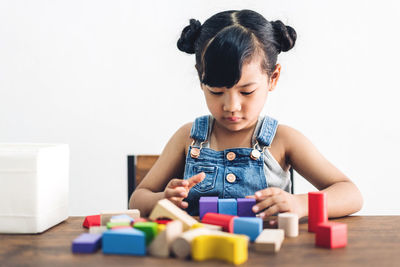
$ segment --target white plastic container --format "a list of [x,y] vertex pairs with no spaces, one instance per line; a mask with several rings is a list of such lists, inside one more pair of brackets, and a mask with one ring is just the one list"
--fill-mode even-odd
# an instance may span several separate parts
[[69,169],[69,147],[65,144],[12,144],[0,143],[0,233],[40,233],[68,218]]

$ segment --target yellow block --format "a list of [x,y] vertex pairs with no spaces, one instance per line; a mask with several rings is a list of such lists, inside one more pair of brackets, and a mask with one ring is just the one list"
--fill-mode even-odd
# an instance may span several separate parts
[[196,223],[192,225],[190,229],[204,228],[204,225],[201,223]]
[[192,257],[194,260],[201,261],[211,259],[218,259],[226,261],[237,265],[246,262],[248,258],[248,237],[243,235],[227,234],[223,235],[205,235],[199,236],[194,238],[192,242]]
[[157,230],[158,234],[159,233],[165,230],[166,229],[166,225],[164,224],[158,224],[157,227],[158,232]]

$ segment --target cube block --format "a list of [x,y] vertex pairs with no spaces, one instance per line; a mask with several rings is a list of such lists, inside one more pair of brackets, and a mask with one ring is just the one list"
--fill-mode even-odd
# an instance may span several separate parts
[[333,249],[336,248],[345,247],[347,244],[347,224],[340,223],[334,222],[325,222],[318,225],[316,231],[315,240],[316,246],[324,247]]

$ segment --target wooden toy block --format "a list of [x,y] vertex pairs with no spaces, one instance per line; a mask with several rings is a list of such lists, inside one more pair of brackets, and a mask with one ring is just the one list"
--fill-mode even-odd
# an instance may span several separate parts
[[83,227],[88,228],[90,228],[92,226],[100,226],[101,218],[100,220],[100,215],[89,215],[91,216],[86,216],[83,223]]
[[184,232],[172,242],[171,247],[171,249],[174,255],[181,259],[184,259],[190,256],[191,250],[191,244],[194,238],[201,235],[207,235],[212,234],[212,230],[205,228],[198,228],[196,229],[189,230],[185,232]]
[[97,234],[83,233],[74,240],[73,239],[72,246],[72,252],[75,253],[93,253],[97,251],[101,246],[101,240],[102,236],[101,234]]
[[284,230],[286,238],[287,237],[297,237],[299,232],[299,219],[297,214],[291,213],[281,213],[279,214],[278,215],[278,228]]
[[328,220],[327,209],[327,196],[326,192],[319,191],[317,192],[309,192],[308,195],[308,231],[311,232],[315,232],[318,224],[324,222]]
[[89,233],[92,234],[101,234],[106,231],[108,230],[106,226],[93,226],[89,228]]
[[275,253],[279,251],[281,247],[281,245],[284,239],[284,230],[282,229],[264,229],[261,233],[256,239],[254,245],[254,249],[257,251],[262,252],[266,252]]
[[133,227],[136,229],[144,232],[146,236],[146,245],[150,244],[151,241],[157,236],[158,232],[158,224],[154,222],[138,222],[133,225]]
[[107,229],[109,229],[121,227],[121,226],[126,228],[127,227],[131,227],[131,223],[129,222],[111,222],[111,221],[107,223]]
[[175,220],[166,225],[162,225],[165,227],[165,230],[158,234],[157,236],[151,243],[148,247],[149,254],[153,256],[160,257],[167,257],[170,255],[172,242],[179,236],[182,234],[183,230],[183,225],[181,221]]
[[114,226],[110,228],[111,230],[124,229],[130,229],[133,227],[129,225],[130,226],[126,225],[116,225],[118,226]]
[[345,247],[347,244],[347,224],[334,222],[325,222],[318,225],[316,230],[315,241],[316,246],[331,248],[331,249]]
[[166,229],[166,224],[157,224],[157,232],[160,233]]
[[253,217],[237,217],[233,219],[234,223],[234,228],[233,232],[236,234],[242,234],[247,235],[250,239],[250,241],[254,241],[262,231],[263,229],[263,221],[261,218]]
[[231,199],[218,199],[218,213],[221,214],[233,215],[236,216],[237,214],[237,203],[236,199],[235,199],[229,198]]
[[202,261],[210,259],[218,259],[226,261],[233,264],[238,265],[243,263],[247,261],[248,257],[248,237],[241,235],[235,235],[231,234],[230,236],[226,235],[204,235],[198,236],[193,239],[192,246],[191,254],[193,259],[197,261]]
[[253,198],[238,198],[237,201],[237,215],[240,217],[255,217],[255,213],[252,211],[252,207],[256,204],[256,200]]
[[202,223],[215,225],[222,226],[223,230],[227,232],[233,233],[234,225],[234,218],[238,216],[214,213],[207,213],[203,216]]
[[164,224],[164,225],[169,223],[170,222],[174,221],[170,219],[158,219],[153,222],[155,222],[159,224],[160,226],[160,224]]
[[111,217],[124,214],[129,216],[134,220],[136,220],[140,218],[140,211],[137,209],[131,209],[129,210],[111,211],[102,211],[100,215],[101,215],[101,225],[105,225],[104,226],[110,221]]
[[199,217],[201,220],[205,213],[209,212],[218,213],[218,197],[216,196],[214,197],[200,197],[199,204]]
[[204,228],[211,229],[209,230],[223,231],[223,230],[222,226],[209,224],[203,223],[198,223],[194,224],[191,228],[191,229]]
[[113,216],[111,217],[109,222],[113,223],[117,223],[124,222],[130,223],[134,222],[133,218],[128,215],[124,214],[120,215]]
[[108,254],[117,254],[140,255],[145,255],[146,253],[145,234],[141,231],[131,228],[127,229],[109,230],[103,233],[102,243],[102,247],[103,253]]
[[181,209],[167,199],[163,199],[158,201],[155,207],[152,211],[148,219],[155,220],[159,218],[169,218],[175,220],[179,220],[183,223],[183,227],[184,231],[190,229],[193,224],[197,223],[197,221],[186,212]]

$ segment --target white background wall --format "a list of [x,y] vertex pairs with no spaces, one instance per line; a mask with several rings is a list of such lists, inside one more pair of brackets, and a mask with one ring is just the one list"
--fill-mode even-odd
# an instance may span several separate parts
[[[182,29],[192,17],[201,21],[222,10],[247,8],[260,12],[269,20],[279,19],[297,29],[298,39],[295,48],[289,52],[281,54],[279,60],[283,68],[279,85],[266,104],[264,112],[305,133],[325,156],[349,176],[360,187],[365,199],[364,209],[358,214],[400,214],[399,198],[400,177],[398,163],[400,146],[399,103],[399,43],[400,9],[396,1],[237,1],[230,0],[182,1],[106,1],[90,0],[60,1],[44,0],[30,1],[0,0],[0,142],[57,142],[70,144],[71,153],[70,172],[70,215],[96,214],[101,210],[126,208],[127,200],[126,154],[159,154],[170,137],[178,127],[200,115],[208,113],[194,67],[194,56],[182,53],[175,46]],[[296,193],[314,190],[303,178],[296,176]]]

